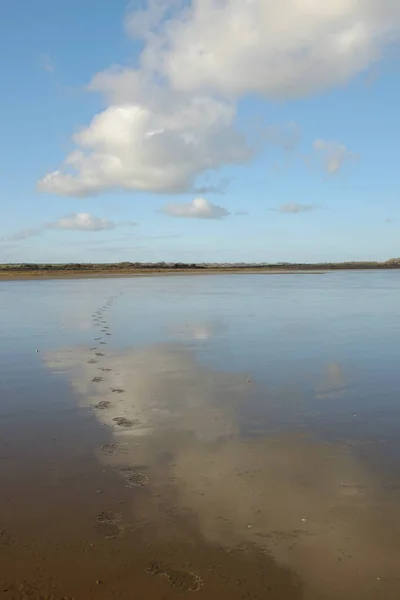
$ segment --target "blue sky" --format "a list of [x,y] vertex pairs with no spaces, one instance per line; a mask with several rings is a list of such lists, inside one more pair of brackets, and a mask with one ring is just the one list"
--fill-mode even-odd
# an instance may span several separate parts
[[3,92],[0,97],[0,262],[129,261],[145,260],[188,261],[300,261],[384,259],[399,255],[400,179],[398,144],[400,136],[400,71],[399,66],[400,8],[395,0],[325,0],[282,0],[278,8],[266,0],[193,0],[183,5],[179,0],[139,2],[92,0],[58,3],[48,0],[4,0],[0,17],[0,53]]

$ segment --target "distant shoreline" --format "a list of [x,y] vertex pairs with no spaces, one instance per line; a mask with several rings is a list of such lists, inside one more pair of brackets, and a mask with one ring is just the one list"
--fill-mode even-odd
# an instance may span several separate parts
[[0,272],[0,281],[37,280],[62,279],[77,279],[114,278],[156,276],[175,276],[194,275],[199,276],[208,275],[231,274],[321,274],[328,272],[319,270],[275,269],[233,269],[216,269],[199,270],[195,269],[169,270],[168,269],[160,270],[150,269],[122,271],[105,270],[99,271],[73,271],[57,270],[45,272],[40,271],[26,272]]
[[163,266],[157,264],[151,265],[147,264],[142,266],[122,264],[98,264],[42,265],[0,265],[0,281],[56,279],[135,277],[142,276],[185,275],[241,274],[323,274],[327,272],[349,270],[357,271],[362,270],[391,270],[400,268],[400,263],[390,261],[386,263],[337,263],[286,265],[245,265],[241,266],[217,265],[213,266],[176,264]]

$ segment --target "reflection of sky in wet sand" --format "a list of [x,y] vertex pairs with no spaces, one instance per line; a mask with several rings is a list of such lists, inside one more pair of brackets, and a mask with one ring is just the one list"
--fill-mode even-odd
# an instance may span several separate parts
[[[178,510],[194,517],[202,534],[207,540],[230,547],[240,544],[256,544],[298,574],[305,583],[305,598],[309,600],[394,598],[400,552],[398,537],[400,522],[396,509],[396,498],[383,491],[361,462],[344,447],[319,443],[291,434],[252,438],[241,437],[238,406],[245,404],[254,385],[241,375],[211,370],[197,363],[195,357],[182,346],[156,345],[128,352],[109,352],[95,364],[87,364],[87,350],[61,351],[46,357],[49,368],[69,372],[83,403],[92,407],[97,418],[110,428],[123,449],[121,455],[104,459],[117,467],[128,466],[145,468],[150,494],[142,505],[135,508],[135,515],[160,520],[160,532],[166,515],[161,508],[168,501]],[[316,383],[317,394],[325,395],[345,390],[345,380],[339,365],[331,364]],[[131,425],[123,428],[114,420],[120,416]],[[95,408],[100,402],[111,403],[104,409]],[[104,379],[96,383],[91,380],[99,375]]]

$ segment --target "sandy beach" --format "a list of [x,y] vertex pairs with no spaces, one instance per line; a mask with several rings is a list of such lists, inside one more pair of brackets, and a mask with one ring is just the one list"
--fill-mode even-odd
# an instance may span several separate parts
[[25,280],[56,279],[65,278],[69,279],[82,278],[109,278],[132,277],[164,276],[207,275],[236,274],[267,274],[271,275],[302,274],[323,274],[328,271],[315,269],[306,270],[298,269],[243,269],[233,269],[194,269],[170,270],[166,269],[158,270],[153,269],[127,270],[122,269],[117,271],[109,270],[94,271],[76,270],[69,270],[33,271],[0,271],[0,281]]
[[171,600],[178,597],[290,600],[377,600],[398,598],[399,514],[397,376],[398,312],[397,293],[400,283],[396,275],[382,271],[376,274],[339,272],[316,278],[266,277],[253,273],[240,280],[236,274],[210,277],[67,278],[1,282],[0,325],[4,342],[0,347],[0,563],[0,596],[6,600],[69,600],[106,599]]

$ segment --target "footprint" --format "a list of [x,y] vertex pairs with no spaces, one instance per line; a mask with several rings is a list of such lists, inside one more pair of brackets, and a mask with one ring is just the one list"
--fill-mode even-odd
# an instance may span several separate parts
[[136,424],[135,423],[135,422],[131,420],[124,417],[117,417],[112,420],[118,425],[118,426],[126,428],[129,428]]
[[98,361],[94,359],[91,359],[87,361],[87,364],[94,364],[98,363]]
[[97,517],[97,522],[96,531],[100,534],[106,538],[113,538],[117,537],[120,533],[120,529],[119,522],[122,515],[114,513],[110,511],[104,511],[99,513]]
[[120,470],[121,474],[125,480],[128,487],[142,487],[146,486],[149,482],[148,476],[147,476],[143,467],[133,468],[128,467]]
[[98,514],[97,518],[97,522],[101,524],[113,524],[117,523],[120,517],[121,516],[116,514],[111,511],[103,511]]
[[101,340],[100,345],[106,345],[107,343],[103,341],[102,342]]
[[11,535],[5,530],[0,530],[0,547],[8,547],[13,546],[15,545],[15,541]]
[[92,380],[93,384],[94,383],[102,382],[103,380],[103,378],[99,376],[95,376]]
[[124,389],[116,388],[111,388],[111,392],[120,394],[125,392],[125,390]]
[[106,444],[101,447],[100,450],[106,454],[111,455],[121,452],[121,449],[119,445],[115,443],[110,443],[112,444]]
[[99,370],[103,372],[110,372],[113,370],[109,368],[100,367]]
[[97,356],[101,357],[105,356],[103,353],[99,352],[97,352],[96,355]]
[[105,400],[101,401],[93,407],[97,409],[103,410],[109,407],[110,403],[111,405],[110,401],[106,401]]
[[177,570],[157,562],[152,562],[148,567],[147,572],[151,575],[156,576],[158,575],[166,577],[170,585],[182,591],[198,592],[203,586],[203,579],[198,575],[189,571]]

